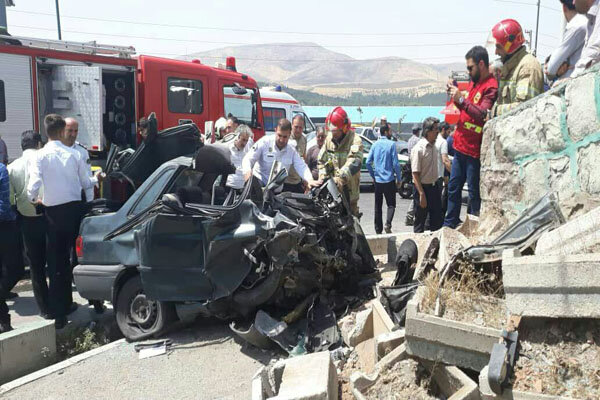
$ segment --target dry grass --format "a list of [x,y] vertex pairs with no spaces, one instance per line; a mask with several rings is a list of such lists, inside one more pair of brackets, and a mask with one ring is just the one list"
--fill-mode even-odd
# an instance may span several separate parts
[[421,311],[433,315],[438,297],[443,310],[442,317],[453,320],[501,329],[505,325],[507,318],[506,309],[503,302],[500,298],[502,294],[502,286],[495,274],[478,271],[475,267],[467,263],[461,263],[458,267],[455,274],[440,285],[440,279],[437,273],[430,273],[423,282],[425,292],[420,305]]

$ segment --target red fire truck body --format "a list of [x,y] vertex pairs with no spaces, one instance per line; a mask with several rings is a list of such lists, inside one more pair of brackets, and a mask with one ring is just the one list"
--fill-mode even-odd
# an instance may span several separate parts
[[[0,135],[7,145],[10,161],[21,155],[20,136],[24,130],[36,130],[44,135],[43,118],[46,114],[56,113],[77,119],[79,123],[78,141],[89,149],[91,154],[102,157],[111,142],[136,147],[139,140],[136,133],[136,120],[153,112],[157,113],[158,129],[192,121],[203,131],[212,122],[230,113],[251,127],[257,139],[264,135],[263,113],[257,83],[247,75],[235,71],[235,59],[228,59],[227,69],[215,68],[201,64],[199,60],[187,61],[141,55],[133,58],[135,50],[130,47],[98,45],[94,43],[79,43],[10,37],[0,37]],[[3,39],[18,40],[21,44],[3,44]]]

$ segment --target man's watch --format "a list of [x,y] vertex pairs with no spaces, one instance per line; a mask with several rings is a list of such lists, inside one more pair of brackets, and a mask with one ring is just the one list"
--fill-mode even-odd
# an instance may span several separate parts
[[464,97],[461,96],[459,99],[459,105],[462,105],[463,104],[465,100]]

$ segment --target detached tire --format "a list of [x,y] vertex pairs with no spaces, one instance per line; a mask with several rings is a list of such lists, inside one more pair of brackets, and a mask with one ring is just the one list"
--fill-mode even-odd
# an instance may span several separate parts
[[117,325],[127,340],[132,341],[141,340],[158,334],[166,328],[169,323],[175,319],[175,311],[173,305],[165,302],[150,300],[145,296],[140,276],[136,275],[128,279],[121,288],[117,295],[115,307]]

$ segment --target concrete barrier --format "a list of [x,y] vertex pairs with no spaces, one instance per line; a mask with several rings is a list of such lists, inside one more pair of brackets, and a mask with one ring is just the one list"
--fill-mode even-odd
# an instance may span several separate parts
[[519,250],[505,250],[503,254],[503,281],[507,307],[511,314],[530,317],[571,318],[600,318],[600,259],[600,253],[593,254],[537,256],[520,256]]
[[596,253],[600,252],[600,207],[593,210],[574,219],[554,230],[544,233],[537,242],[535,254],[544,256],[551,255],[569,255],[585,253]]
[[257,372],[252,383],[252,400],[338,400],[338,381],[337,372],[328,351],[291,358],[281,362],[277,368],[281,373],[272,374],[278,382],[274,382],[274,388],[277,392],[275,396],[270,396],[265,389],[270,384],[264,381],[269,379],[269,371],[263,368]]
[[569,397],[555,396],[533,393],[529,393],[517,391],[514,391],[510,388],[504,389],[503,393],[499,395],[493,392],[490,387],[488,381],[488,367],[486,366],[481,372],[479,376],[479,388],[481,400],[578,400]]
[[[477,384],[463,372],[455,366],[438,365],[425,361],[419,360],[425,367],[432,371],[432,380],[436,383],[444,397],[450,400],[479,400],[479,393]],[[370,387],[376,384],[380,375],[384,368],[377,368],[378,372],[370,376],[356,371],[350,378],[352,393],[357,400],[367,400],[366,393]],[[400,351],[395,357],[394,364],[403,360],[409,357],[403,345],[396,349]],[[394,366],[392,364],[387,367]]]
[[56,354],[56,334],[54,325],[54,321],[45,320],[41,320],[24,325],[7,333],[0,334],[0,385],[34,371],[41,369],[55,362]]
[[483,327],[468,323],[449,320],[424,313],[420,311],[420,304],[426,288],[420,287],[414,297],[408,302],[405,330],[405,337],[408,354],[427,360],[442,362],[448,364],[479,371],[488,364],[493,344],[497,343],[502,331],[498,329]]

